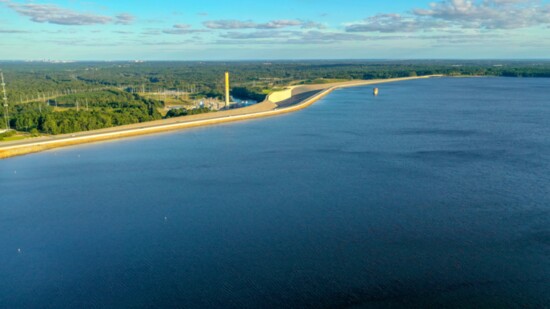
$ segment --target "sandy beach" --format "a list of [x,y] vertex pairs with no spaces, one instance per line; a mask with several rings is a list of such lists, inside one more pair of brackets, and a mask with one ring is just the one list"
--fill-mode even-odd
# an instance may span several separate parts
[[203,114],[180,117],[97,130],[68,134],[42,137],[11,142],[0,142],[0,159],[38,152],[50,149],[88,143],[115,139],[194,127],[226,123],[279,115],[304,109],[338,88],[342,88],[371,85],[394,82],[435,77],[442,77],[439,75],[424,76],[375,80],[365,80],[322,84],[291,86],[284,90],[272,93],[265,101],[248,107]]

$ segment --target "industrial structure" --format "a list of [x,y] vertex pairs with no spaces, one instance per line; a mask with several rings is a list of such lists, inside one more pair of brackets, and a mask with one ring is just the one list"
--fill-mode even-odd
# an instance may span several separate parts
[[229,108],[230,106],[230,87],[229,76],[229,72],[226,72],[225,75],[225,98],[226,108]]
[[5,86],[4,76],[2,71],[0,71],[0,77],[1,85],[3,93],[3,98],[4,116],[6,128],[8,130],[10,130],[9,117],[8,112],[9,114],[8,105],[8,101]]

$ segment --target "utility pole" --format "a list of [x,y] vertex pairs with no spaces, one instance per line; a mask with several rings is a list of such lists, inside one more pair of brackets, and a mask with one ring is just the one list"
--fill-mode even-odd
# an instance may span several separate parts
[[3,100],[4,114],[6,129],[9,130],[10,130],[9,118],[8,111],[9,113],[8,106],[8,101],[5,86],[4,76],[2,71],[0,71],[1,83],[3,94]]

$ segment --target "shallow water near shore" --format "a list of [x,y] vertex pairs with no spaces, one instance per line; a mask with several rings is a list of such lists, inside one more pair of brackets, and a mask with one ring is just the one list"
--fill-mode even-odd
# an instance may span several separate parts
[[550,300],[550,79],[480,78],[462,79],[441,78],[380,85],[380,96],[372,97],[372,87],[340,89],[305,110],[282,116],[62,149],[0,161],[0,307],[77,308],[81,307],[290,308],[346,308],[441,307],[544,308]]

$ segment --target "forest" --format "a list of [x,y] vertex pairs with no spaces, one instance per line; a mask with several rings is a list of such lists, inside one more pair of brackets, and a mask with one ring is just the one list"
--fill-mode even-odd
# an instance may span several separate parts
[[[8,120],[12,129],[33,134],[60,134],[91,130],[210,111],[205,108],[171,110],[163,115],[159,112],[166,106],[162,97],[153,99],[143,94],[172,92],[187,93],[189,101],[205,98],[223,99],[224,72],[229,71],[231,75],[232,95],[241,99],[263,100],[267,93],[287,85],[318,82],[326,80],[374,79],[436,74],[455,76],[550,77],[550,61],[450,60],[372,61],[363,60],[327,61],[284,61],[210,62],[85,62],[63,63],[0,61],[0,68],[4,74],[9,107]],[[6,121],[0,121],[0,129],[6,129]],[[5,111],[1,108],[0,116],[3,120]]]
[[[11,127],[16,130],[32,133],[58,134],[79,132],[149,121],[163,118],[155,107],[161,106],[161,102],[141,98],[137,95],[113,90],[65,96],[56,101],[57,110],[50,101],[45,103],[41,102],[18,104],[13,108],[11,119]],[[73,106],[74,102],[79,102],[79,97],[83,105],[76,108],[67,108],[67,106]]]

